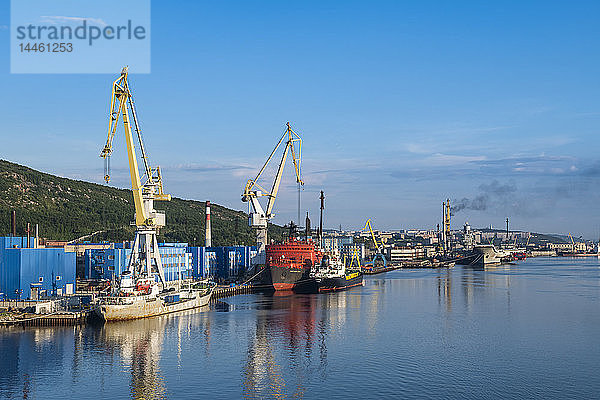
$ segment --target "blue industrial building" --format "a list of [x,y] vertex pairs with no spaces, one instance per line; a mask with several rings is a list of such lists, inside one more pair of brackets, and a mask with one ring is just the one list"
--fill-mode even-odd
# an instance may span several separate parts
[[[256,254],[256,246],[199,247],[188,247],[186,243],[159,243],[159,249],[166,280],[170,281],[177,280],[180,272],[183,280],[191,277],[204,279],[209,277],[221,279],[233,279],[244,274],[250,268],[251,260]],[[118,277],[127,267],[131,253],[130,249],[124,247],[121,243],[116,243],[115,248],[105,249],[89,249],[85,251],[85,277],[91,279],[112,279],[113,275]]]
[[75,292],[76,286],[76,254],[72,252],[67,252],[62,248],[35,248],[35,238],[30,238],[29,247],[22,248],[21,245],[27,246],[27,238],[17,237],[0,237],[0,297],[15,299],[36,298],[40,296],[71,294]]
[[[84,254],[85,262],[85,277],[89,279],[112,279],[113,276],[117,277],[127,268],[131,254],[131,249],[125,247],[119,243],[114,248],[106,249],[87,249]],[[180,274],[182,279],[189,279],[192,275],[192,256],[187,250],[187,243],[159,243],[159,250],[160,254],[166,281],[173,281],[178,280]]]
[[227,246],[223,247],[187,247],[192,256],[192,272],[194,277],[201,278],[212,277],[218,279],[234,279],[242,275],[248,271],[251,265],[251,259],[255,256],[257,251],[255,246]]

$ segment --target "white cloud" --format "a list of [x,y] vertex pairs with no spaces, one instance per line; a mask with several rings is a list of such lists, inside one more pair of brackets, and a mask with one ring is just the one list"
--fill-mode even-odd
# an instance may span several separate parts
[[41,16],[42,22],[54,25],[68,23],[81,23],[85,21],[96,25],[105,26],[109,25],[103,20],[98,18],[82,17],[58,16]]
[[430,166],[447,166],[464,164],[476,161],[482,161],[486,160],[486,156],[470,156],[452,155],[437,153],[425,158],[424,163]]

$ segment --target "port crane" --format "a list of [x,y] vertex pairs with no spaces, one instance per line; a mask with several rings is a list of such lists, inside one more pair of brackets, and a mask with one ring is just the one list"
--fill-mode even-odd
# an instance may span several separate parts
[[376,248],[377,252],[374,256],[372,260],[369,264],[372,264],[372,267],[387,267],[387,260],[383,253],[384,248],[383,241],[380,245],[374,234],[371,223],[371,219],[367,219],[366,223],[362,229],[362,232],[368,228],[372,239]]
[[[289,122],[287,122],[285,131],[273,150],[254,179],[249,179],[246,184],[241,198],[243,202],[249,202],[249,226],[256,230],[257,240],[257,256],[251,261],[255,265],[265,264],[266,258],[267,231],[268,223],[274,216],[273,209],[278,192],[288,154],[291,153],[297,185],[303,185],[304,183],[301,178],[300,173],[301,152],[302,140],[300,136],[292,130]],[[264,172],[277,151],[285,141],[285,145],[281,159],[270,191],[265,190],[258,182]],[[263,208],[259,201],[260,197],[268,197],[266,208]]]
[[571,241],[572,247],[572,252],[573,254],[576,253],[576,248],[575,243],[571,234],[570,232],[568,235]]
[[[131,255],[127,269],[123,274],[143,278],[153,282],[153,273],[157,273],[164,286],[165,278],[158,247],[157,236],[159,229],[165,226],[166,221],[165,214],[154,209],[154,201],[171,201],[171,195],[164,193],[161,173],[159,167],[151,168],[143,142],[134,101],[128,80],[128,66],[122,69],[120,76],[113,82],[109,118],[108,135],[106,143],[100,155],[104,160],[104,178],[107,184],[111,179],[110,160],[113,150],[113,140],[115,136],[119,119],[122,120],[128,158],[132,191],[135,208],[135,221],[131,224],[137,226]],[[136,153],[134,137],[131,128],[132,124],[135,131],[143,165],[143,174],[140,175]]]

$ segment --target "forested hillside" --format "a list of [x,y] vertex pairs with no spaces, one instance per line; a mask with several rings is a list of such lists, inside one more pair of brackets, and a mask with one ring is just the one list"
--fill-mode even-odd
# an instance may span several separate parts
[[[62,178],[41,172],[0,159],[0,235],[7,235],[10,230],[10,210],[17,210],[17,234],[24,234],[28,221],[33,226],[37,223],[40,227],[40,236],[56,240],[70,240],[99,231],[105,231],[90,239],[94,241],[104,240],[117,241],[132,240],[134,229],[130,224],[134,216],[133,198],[131,191],[87,182]],[[156,202],[156,208],[165,212],[167,217],[167,226],[161,230],[159,240],[185,242],[203,246],[205,226],[205,202],[175,198],[169,202]],[[212,203],[211,213],[213,245],[255,244],[255,237],[247,223],[247,216],[244,212],[232,210]],[[277,239],[282,237],[283,228],[272,224],[268,230],[272,238]]]

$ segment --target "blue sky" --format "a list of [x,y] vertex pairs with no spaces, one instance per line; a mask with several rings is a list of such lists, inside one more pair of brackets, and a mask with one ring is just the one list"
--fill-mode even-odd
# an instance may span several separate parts
[[[452,227],[460,227],[466,219],[473,225],[502,227],[508,215],[514,228],[546,232],[569,232],[591,238],[600,236],[598,128],[600,121],[600,54],[598,50],[600,3],[593,1],[563,2],[470,2],[361,2],[153,1],[152,6],[152,73],[130,75],[150,160],[163,168],[166,188],[176,196],[210,201],[238,209],[245,209],[239,198],[246,180],[255,174],[289,121],[304,139],[303,166],[305,185],[302,208],[317,218],[319,189],[327,196],[326,226],[358,229],[370,216],[376,228],[434,228],[440,218],[441,202],[447,198],[467,206],[453,217]],[[0,68],[2,145],[0,157],[51,173],[101,183],[103,162],[98,156],[106,136],[110,83],[119,74],[11,75],[9,57],[9,2],[0,3],[0,40],[5,50]],[[276,224],[296,217],[296,192],[290,165],[276,205]],[[119,135],[113,160],[116,186],[128,187],[123,139]]]

